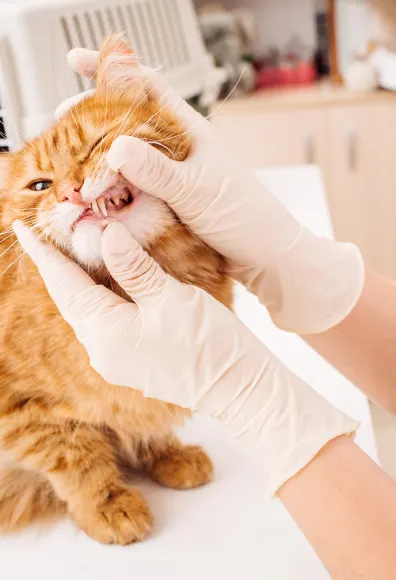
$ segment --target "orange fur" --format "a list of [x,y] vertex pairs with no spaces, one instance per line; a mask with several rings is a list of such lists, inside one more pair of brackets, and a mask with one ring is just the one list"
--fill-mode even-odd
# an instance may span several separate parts
[[[19,218],[31,225],[41,216],[61,203],[65,183],[79,183],[93,174],[119,131],[144,138],[149,123],[150,139],[165,143],[174,157],[181,161],[188,155],[190,140],[174,117],[149,96],[145,99],[145,86],[134,84],[132,91],[118,75],[118,85],[112,85],[106,73],[108,55],[118,53],[132,59],[129,49],[115,36],[107,40],[102,51],[97,94],[75,108],[46,132],[14,153],[3,156],[1,165],[6,185],[0,203],[2,230],[0,243],[0,292],[1,314],[0,341],[0,456],[5,462],[0,471],[0,527],[6,530],[19,529],[34,520],[48,517],[67,510],[82,529],[100,542],[126,544],[144,538],[150,528],[152,520],[148,506],[138,491],[129,487],[126,475],[130,470],[142,470],[164,485],[181,489],[203,484],[212,479],[211,461],[199,447],[184,447],[173,435],[174,426],[181,425],[189,412],[172,405],[144,398],[140,392],[106,384],[90,367],[87,355],[49,297],[41,279],[29,258],[23,256],[9,229],[13,220]],[[223,258],[206,246],[175,219],[170,226],[147,244],[147,249],[166,271],[182,281],[200,286],[228,306],[232,305],[232,289]],[[95,280],[122,294],[102,267],[88,270]],[[54,185],[48,190],[33,193],[25,186],[35,179],[50,179]],[[45,232],[47,239],[69,254],[68,246],[61,245],[52,229]],[[43,227],[37,226],[36,233],[43,234]],[[143,134],[135,133],[145,123]],[[91,151],[92,145],[100,140],[100,145]]]

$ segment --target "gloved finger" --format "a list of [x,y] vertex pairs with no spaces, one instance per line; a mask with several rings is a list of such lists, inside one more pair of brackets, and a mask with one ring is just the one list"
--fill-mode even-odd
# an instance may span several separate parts
[[22,222],[17,221],[12,225],[22,247],[35,263],[51,297],[54,301],[65,320],[73,326],[75,310],[70,306],[75,302],[77,297],[83,294],[88,290],[96,287],[94,282],[78,265],[67,258],[52,246],[38,240],[31,230],[25,227]]
[[61,103],[55,112],[56,119],[58,119],[68,112],[73,107],[80,103],[82,101],[94,95],[96,89],[91,89],[91,90],[81,93],[72,97]]
[[183,188],[183,175],[185,170],[182,164],[174,161],[149,144],[135,137],[121,136],[112,144],[107,157],[107,163],[112,170],[120,173],[131,183],[140,189],[171,204],[175,197]]
[[102,236],[102,254],[107,268],[114,279],[137,304],[160,297],[167,283],[167,276],[160,266],[149,256],[132,236],[123,224],[116,222],[107,227]]
[[91,77],[93,78],[96,74],[99,58],[99,52],[83,48],[75,48],[69,52],[67,57],[68,63],[71,69],[83,76]]

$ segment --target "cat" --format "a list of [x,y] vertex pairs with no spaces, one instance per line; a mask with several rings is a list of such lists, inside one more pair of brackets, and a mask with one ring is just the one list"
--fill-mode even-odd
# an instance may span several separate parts
[[188,489],[205,484],[212,479],[213,470],[211,460],[199,446],[184,446],[173,432],[191,413],[173,405],[145,398],[140,392],[107,384],[90,366],[87,354],[51,300],[34,265],[22,252],[12,233],[11,223],[20,218],[42,239],[51,243],[82,266],[97,282],[126,297],[105,269],[100,254],[100,238],[103,228],[113,220],[122,221],[141,244],[166,271],[182,282],[199,286],[232,309],[233,290],[224,258],[208,247],[184,226],[166,204],[141,191],[107,168],[105,157],[112,143],[119,134],[134,135],[151,143],[173,159],[181,162],[189,155],[191,138],[172,113],[165,109],[147,89],[147,84],[139,74],[137,59],[127,44],[118,35],[110,35],[101,49],[95,94],[75,106],[44,133],[14,152],[0,156],[0,214],[2,234],[0,238],[0,459],[0,529],[7,531],[19,530],[34,521],[47,521],[67,511],[79,527],[98,542],[124,545],[144,539],[153,524],[150,509],[140,492],[128,484],[134,471],[143,472],[161,484],[176,489]]

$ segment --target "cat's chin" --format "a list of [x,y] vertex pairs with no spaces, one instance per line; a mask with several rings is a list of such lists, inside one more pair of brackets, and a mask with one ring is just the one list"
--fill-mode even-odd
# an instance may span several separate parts
[[83,221],[77,225],[72,235],[71,243],[72,247],[72,252],[78,262],[83,265],[89,268],[95,268],[99,267],[104,263],[101,254],[101,241],[102,230],[98,225],[92,222],[85,222]]
[[[176,222],[176,216],[165,203],[145,193],[141,192],[132,205],[119,214],[119,221],[126,225],[132,235],[147,251],[155,240],[169,230]],[[101,236],[104,228],[103,221],[92,219],[84,219],[77,222],[71,237],[71,246],[72,254],[80,264],[90,269],[102,267],[103,263],[101,252]]]

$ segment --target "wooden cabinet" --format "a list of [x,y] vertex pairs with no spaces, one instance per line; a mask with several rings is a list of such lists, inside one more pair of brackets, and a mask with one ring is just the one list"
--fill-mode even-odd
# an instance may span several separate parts
[[243,161],[254,168],[266,165],[286,165],[324,163],[326,158],[324,145],[325,141],[323,133],[323,115],[321,111],[308,111],[302,116],[299,111],[273,111],[269,113],[255,113],[243,112],[237,115],[220,115],[214,118],[213,122]]
[[271,165],[318,164],[322,170],[335,232],[337,239],[352,241],[359,245],[368,264],[384,274],[396,280],[396,96],[388,93],[354,94],[343,89],[320,88],[306,90],[257,94],[247,99],[227,103],[213,118],[214,124],[243,160],[254,168]]
[[362,106],[335,107],[328,111],[328,153],[333,168],[326,180],[330,207],[337,239],[352,241],[359,245],[368,264],[384,274],[396,278],[396,134],[393,128],[396,124],[396,104],[369,104]]

